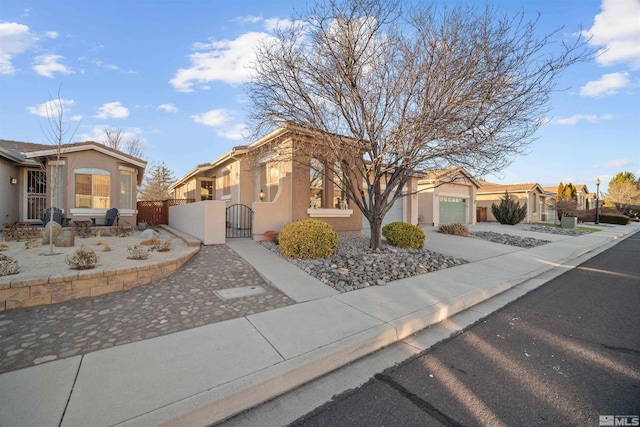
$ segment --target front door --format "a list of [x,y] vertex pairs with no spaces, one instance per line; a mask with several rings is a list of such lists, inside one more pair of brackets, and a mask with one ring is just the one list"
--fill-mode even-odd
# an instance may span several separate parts
[[26,187],[27,195],[26,216],[25,221],[31,222],[34,221],[41,220],[47,205],[46,182],[46,173],[41,170],[31,169],[27,171],[27,185]]

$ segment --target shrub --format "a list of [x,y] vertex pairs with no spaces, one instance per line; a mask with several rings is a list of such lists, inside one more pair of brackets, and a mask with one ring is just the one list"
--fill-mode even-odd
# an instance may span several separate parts
[[445,234],[455,235],[467,237],[469,235],[469,231],[467,226],[463,224],[459,223],[455,223],[451,224],[443,224],[438,227],[438,232]]
[[491,205],[492,212],[497,221],[502,224],[515,225],[521,222],[526,217],[527,211],[526,205],[520,206],[519,201],[512,199],[509,195],[508,191],[505,191],[505,195],[501,197],[501,201],[499,205],[493,204]]
[[136,230],[131,225],[125,223],[125,224],[121,225],[117,225],[114,227],[112,227],[112,231],[116,236],[121,237],[127,237],[131,235]]
[[157,251],[158,252],[167,252],[171,250],[172,248],[172,239],[170,238],[168,239],[160,239],[158,244],[153,246],[153,249]]
[[420,227],[404,222],[393,222],[386,225],[382,228],[382,234],[390,245],[405,248],[409,248],[420,249],[424,247],[425,235],[423,231]]
[[127,259],[142,260],[147,259],[150,255],[150,251],[148,247],[143,246],[139,245],[130,245],[127,250],[129,255]]
[[91,226],[89,223],[82,221],[74,221],[74,231],[75,235],[82,238],[86,238],[92,236],[92,233]]
[[0,276],[10,275],[18,273],[20,268],[18,261],[12,258],[5,255],[0,254]]
[[600,215],[599,216],[599,222],[602,223],[626,225],[630,222],[630,218],[624,215],[606,214],[602,214]]
[[4,251],[8,248],[6,243],[2,242],[0,242],[0,251]]
[[338,237],[336,232],[329,224],[319,220],[311,219],[305,219],[292,222],[284,226],[279,234],[279,243],[283,255],[293,258],[312,259],[325,258],[330,256],[336,252],[338,245]]
[[33,227],[28,223],[16,221],[12,223],[4,223],[4,229],[3,233],[5,239],[9,241],[12,240],[18,241],[25,240],[29,240],[41,237],[42,232],[42,228],[37,228]]
[[83,270],[96,268],[95,267],[98,261],[98,258],[94,250],[86,247],[82,245],[81,247],[76,250],[71,258],[67,257],[65,261],[70,267],[72,269]]

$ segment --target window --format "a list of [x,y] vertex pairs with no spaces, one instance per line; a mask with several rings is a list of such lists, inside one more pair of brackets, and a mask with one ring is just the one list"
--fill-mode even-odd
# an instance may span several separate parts
[[132,186],[133,176],[132,172],[125,170],[120,170],[120,209],[133,209],[132,190]]
[[537,203],[538,205],[537,198],[537,194],[535,193],[533,193],[533,200],[532,213],[536,213],[537,211]]
[[226,169],[228,170],[223,171],[222,178],[222,183],[223,191],[222,193],[223,197],[232,195],[231,194],[231,185],[230,176],[231,178],[230,170]]
[[264,194],[263,201],[271,202],[274,200],[279,188],[279,180],[280,176],[279,165],[277,162],[267,161],[262,164],[260,172],[260,191]]
[[75,200],[74,207],[79,208],[101,208],[108,209],[110,206],[110,175],[108,171],[97,169],[87,168],[75,169]]
[[214,182],[211,180],[203,180],[205,179],[201,180],[201,200],[214,200]]
[[341,163],[336,163],[334,166],[334,177],[333,200],[333,208],[341,208],[342,201],[346,198],[345,191],[340,186],[344,187],[343,180],[343,171],[344,165]]
[[321,161],[315,158],[312,158],[310,164],[310,207],[321,208],[324,206],[324,166]]

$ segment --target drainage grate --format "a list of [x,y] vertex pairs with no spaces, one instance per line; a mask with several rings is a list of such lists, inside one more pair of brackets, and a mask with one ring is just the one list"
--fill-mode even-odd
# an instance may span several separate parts
[[213,291],[220,298],[224,300],[250,296],[260,294],[266,292],[266,290],[259,286],[248,286],[244,287],[232,288],[220,290]]

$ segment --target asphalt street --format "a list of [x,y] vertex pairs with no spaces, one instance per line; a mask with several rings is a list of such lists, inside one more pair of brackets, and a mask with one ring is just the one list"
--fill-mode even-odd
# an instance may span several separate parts
[[[605,415],[640,415],[640,232],[499,310],[456,336],[433,347],[399,366],[381,372],[360,388],[347,392],[300,418],[291,425],[318,426],[533,426],[562,425],[599,426]],[[635,423],[630,417],[626,422]]]

